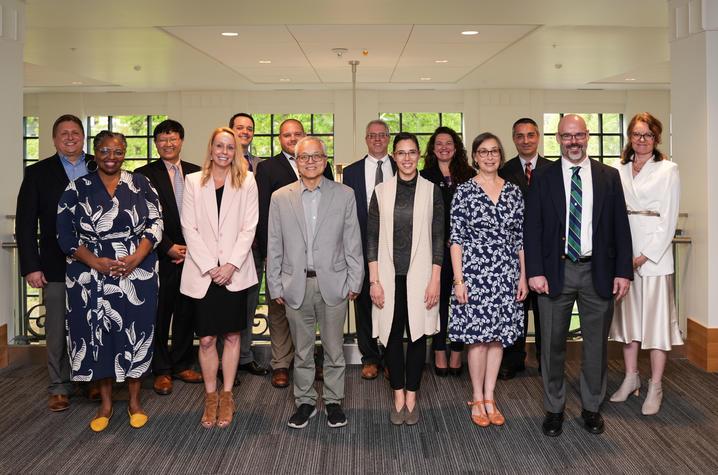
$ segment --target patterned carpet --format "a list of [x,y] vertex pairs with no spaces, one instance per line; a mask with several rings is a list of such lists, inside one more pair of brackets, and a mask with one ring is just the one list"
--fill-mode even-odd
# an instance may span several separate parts
[[[323,411],[303,430],[291,430],[285,425],[294,408],[290,390],[272,389],[269,379],[243,374],[241,385],[234,390],[239,410],[230,428],[206,430],[199,426],[203,387],[176,382],[173,394],[160,398],[149,387],[142,393],[150,420],[143,430],[130,429],[126,412],[126,392],[119,391],[111,426],[103,433],[93,434],[87,426],[97,406],[80,396],[74,397],[69,411],[49,413],[46,408],[46,375],[44,366],[30,366],[0,370],[0,473],[302,473],[558,473],[718,473],[718,375],[700,371],[684,360],[671,360],[664,381],[665,402],[659,415],[646,418],[639,413],[644,394],[623,404],[606,403],[603,408],[607,431],[602,436],[591,435],[580,427],[578,392],[578,363],[569,364],[567,417],[562,437],[548,438],[541,434],[542,409],[540,380],[532,367],[514,380],[498,383],[497,398],[508,423],[503,427],[478,428],[471,423],[465,402],[471,394],[466,373],[460,378],[439,378],[426,370],[420,395],[421,422],[415,427],[394,427],[387,421],[391,391],[386,380],[362,381],[357,365],[347,369],[346,410],[350,425],[339,429],[328,429]],[[608,392],[617,389],[622,377],[620,362],[610,362]],[[649,375],[645,363],[641,374]]]

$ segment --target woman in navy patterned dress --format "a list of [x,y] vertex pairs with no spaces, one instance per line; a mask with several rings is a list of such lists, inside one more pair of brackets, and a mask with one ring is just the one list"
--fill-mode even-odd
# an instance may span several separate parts
[[94,138],[94,150],[99,170],[69,184],[59,201],[57,225],[58,242],[62,250],[69,256],[66,273],[67,299],[66,324],[73,381],[98,381],[102,403],[90,426],[96,433],[106,428],[112,415],[112,383],[128,380],[129,396],[128,412],[132,428],[142,427],[148,419],[140,404],[140,380],[152,362],[154,325],[158,291],[157,258],[153,249],[160,242],[163,227],[158,196],[145,176],[121,170],[126,148],[126,140],[122,134],[103,131]]
[[498,177],[498,170],[505,160],[504,151],[498,138],[491,133],[482,133],[472,143],[472,157],[479,172],[476,177],[459,186],[452,201],[451,218],[451,255],[454,272],[454,293],[451,304],[450,339],[468,344],[468,364],[473,390],[471,421],[481,426],[502,425],[505,421],[495,402],[494,391],[504,348],[513,344],[523,331],[523,308],[521,302],[526,297],[528,289],[525,277],[522,243],[523,215],[523,200],[520,188]]

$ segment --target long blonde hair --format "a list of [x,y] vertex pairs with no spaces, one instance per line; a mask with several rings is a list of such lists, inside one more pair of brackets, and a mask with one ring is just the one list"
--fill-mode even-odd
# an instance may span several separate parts
[[225,127],[217,127],[212,133],[208,143],[206,156],[201,168],[202,175],[201,178],[201,185],[205,185],[210,178],[213,165],[213,161],[211,159],[213,142],[216,136],[222,133],[226,133],[232,136],[235,142],[235,155],[230,165],[231,185],[235,188],[240,188],[248,172],[248,165],[241,153],[241,148],[236,135],[232,129]]

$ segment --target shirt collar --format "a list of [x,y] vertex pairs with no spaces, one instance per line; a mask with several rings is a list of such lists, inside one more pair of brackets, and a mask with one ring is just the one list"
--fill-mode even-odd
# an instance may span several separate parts
[[314,191],[320,190],[323,184],[324,180],[324,176],[321,176],[319,182],[317,186],[314,190],[309,190],[304,184],[302,179],[299,180],[300,185],[300,189],[302,193],[305,191],[313,192]]
[[288,159],[286,160],[294,160],[293,155],[291,155],[287,153],[283,150],[282,151],[283,155]]
[[[159,160],[161,160],[167,169],[168,170],[170,170],[172,166],[173,166],[176,164],[171,163],[168,161],[160,158]],[[178,160],[177,165],[176,163],[177,168],[181,171],[182,169],[180,160]]]
[[376,158],[369,154],[367,154],[366,159],[375,165],[381,160],[383,163],[386,163],[387,159],[389,159],[389,155],[387,154],[383,156],[385,157],[380,158]]
[[575,164],[566,159],[562,155],[561,159],[562,165],[562,169],[565,171],[571,172],[571,168],[578,166],[583,169],[590,167],[590,157],[587,155],[581,163]]
[[83,151],[78,159],[75,163],[72,163],[67,157],[62,154],[58,152],[58,156],[59,156],[62,162],[66,163],[71,166],[75,167],[79,166],[84,165],[85,159],[85,155],[84,151]]
[[523,167],[525,168],[526,164],[530,162],[532,164],[532,168],[535,168],[538,156],[538,153],[531,158],[532,159],[526,160],[523,157],[519,156],[520,161]]

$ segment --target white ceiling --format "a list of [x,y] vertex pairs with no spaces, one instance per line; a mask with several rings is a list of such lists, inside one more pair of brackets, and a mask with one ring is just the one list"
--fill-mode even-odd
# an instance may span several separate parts
[[[546,0],[431,0],[321,0],[253,2],[222,0],[199,2],[195,0],[154,1],[126,0],[122,2],[99,0],[26,0],[25,91],[131,91],[241,89],[256,90],[291,89],[340,89],[352,87],[349,60],[358,60],[357,79],[358,88],[384,89],[559,88],[576,89],[668,88],[670,78],[666,0],[612,0],[592,1]],[[462,36],[461,30],[479,30],[479,36]],[[331,48],[347,48],[340,58]],[[237,37],[221,36],[226,30],[239,33]]]

